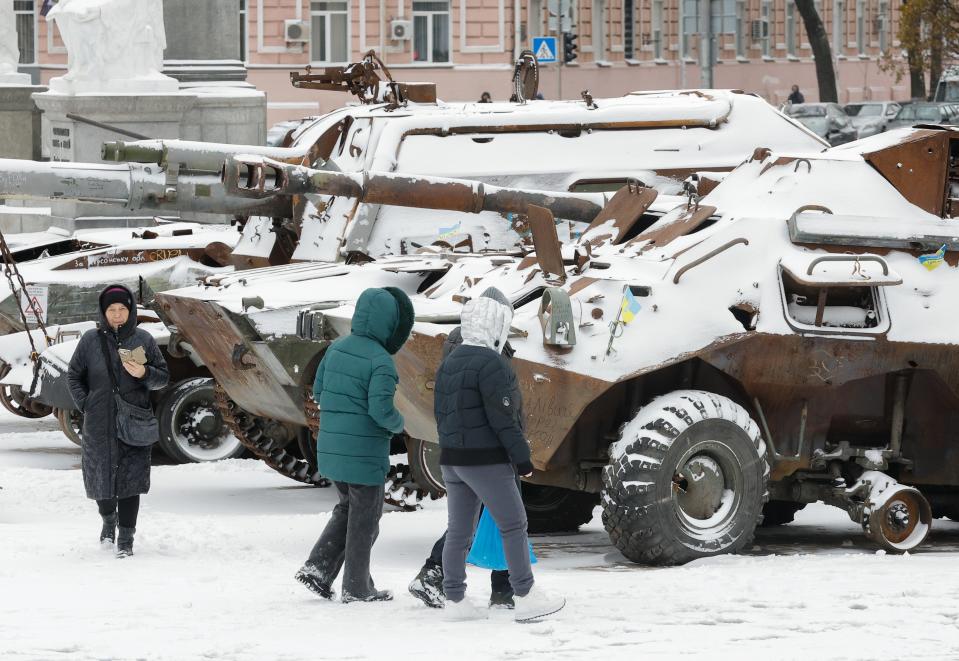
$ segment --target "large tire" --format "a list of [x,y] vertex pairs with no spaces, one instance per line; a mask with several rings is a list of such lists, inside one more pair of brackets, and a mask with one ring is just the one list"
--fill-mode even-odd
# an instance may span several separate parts
[[763,512],[763,519],[760,525],[765,528],[785,525],[793,521],[797,512],[803,509],[807,505],[804,503],[798,503],[789,501],[771,500],[764,505]]
[[199,463],[240,457],[246,449],[225,424],[215,400],[213,378],[193,378],[179,382],[164,395],[157,408],[160,435],[159,446],[173,460],[180,463]]
[[528,521],[528,532],[534,534],[564,532],[574,532],[592,519],[594,510],[599,502],[599,494],[571,490],[558,487],[538,485],[523,482],[521,486],[522,494]]
[[71,409],[71,410],[55,408],[54,413],[61,429],[67,439],[79,446],[81,445],[81,433],[83,421],[83,415],[79,410]]
[[699,558],[737,552],[750,545],[768,495],[769,467],[765,457],[765,445],[756,424],[742,407],[726,397],[702,391],[677,391],[653,400],[622,428],[619,441],[611,448],[609,465],[603,470],[603,523],[613,543],[630,561],[654,565],[678,565]]
[[53,412],[53,408],[27,395],[20,386],[12,385],[0,385],[0,404],[10,412],[20,417],[31,419],[35,419],[45,417]]
[[445,496],[445,487],[439,461],[440,449],[438,443],[431,443],[411,437],[406,442],[407,446],[409,463],[413,481],[433,499]]

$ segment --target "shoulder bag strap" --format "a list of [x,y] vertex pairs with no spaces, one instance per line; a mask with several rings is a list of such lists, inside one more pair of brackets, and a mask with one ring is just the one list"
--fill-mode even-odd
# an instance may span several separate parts
[[104,359],[105,359],[108,373],[114,393],[119,395],[119,391],[118,382],[113,370],[112,362],[107,344],[107,340],[105,332],[99,329],[97,332],[100,340],[100,344]]

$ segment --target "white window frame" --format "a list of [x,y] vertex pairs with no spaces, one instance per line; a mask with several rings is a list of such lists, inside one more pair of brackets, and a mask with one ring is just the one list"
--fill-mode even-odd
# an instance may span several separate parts
[[864,55],[866,47],[866,5],[865,0],[856,0],[856,46],[858,55]]
[[835,57],[845,59],[845,45],[845,0],[833,0],[833,14],[832,18],[833,26],[833,42],[832,46]]
[[773,9],[772,0],[762,0],[761,5],[761,19],[766,22],[766,36],[761,39],[762,57],[768,60],[772,59],[772,43],[774,23],[773,18]]
[[592,0],[591,29],[591,40],[590,49],[593,53],[593,57],[594,61],[605,61],[607,52],[606,39],[606,27],[607,23],[606,4],[606,0]]
[[[427,49],[428,55],[427,59],[421,60],[414,60],[414,64],[451,64],[453,60],[452,37],[452,0],[446,0],[447,8],[446,12],[433,10],[425,11],[415,9],[415,0],[414,0],[413,9],[411,16],[414,26],[414,35],[413,39],[415,43],[415,31],[416,17],[424,15],[427,19]],[[445,13],[448,26],[447,32],[449,37],[448,50],[448,60],[444,62],[437,62],[433,60],[433,23],[437,16],[441,16]],[[432,2],[440,2],[445,0],[422,0]]]
[[878,38],[878,46],[881,53],[885,53],[889,47],[889,28],[891,24],[890,3],[886,0],[879,0],[878,9],[878,19],[880,24],[880,28]]
[[[349,62],[352,51],[352,2],[348,0],[311,0],[309,7],[309,19],[311,31],[310,35],[309,52],[311,64],[344,64]],[[329,57],[332,40],[330,38],[332,30],[332,16],[346,14],[346,58],[342,60],[334,60]],[[326,28],[325,41],[327,50],[325,59],[313,59],[313,53],[314,40],[316,36],[313,32],[313,18],[324,15]],[[313,10],[313,1],[345,4],[346,10]]]
[[665,51],[664,47],[665,35],[664,23],[665,17],[665,5],[664,0],[652,0],[651,6],[650,33],[650,42],[655,60],[661,61],[665,59],[663,55]]
[[797,59],[796,52],[796,9],[794,0],[786,0],[784,22],[786,52],[788,59]]
[[736,22],[735,45],[736,57],[743,60],[747,58],[747,49],[746,45],[747,41],[746,35],[747,25],[751,31],[751,23],[747,20],[748,12],[746,5],[746,0],[737,0],[736,5]]
[[[36,66],[39,62],[38,16],[38,2],[42,2],[42,0],[23,0],[31,2],[31,8],[26,10],[22,9],[14,9],[14,15],[15,27],[19,24],[19,16],[32,15],[33,47],[33,52],[34,58],[32,62],[19,62],[18,66]],[[18,43],[19,41],[19,30],[18,32]],[[20,53],[21,58],[24,53]]]
[[249,40],[248,7],[248,0],[239,0],[239,12],[241,48],[240,49],[240,58],[245,64],[248,60],[249,51],[248,44]]
[[542,32],[544,29],[543,13],[544,9],[544,0],[529,0],[528,9],[527,38],[531,48],[532,38],[547,34],[547,32]]

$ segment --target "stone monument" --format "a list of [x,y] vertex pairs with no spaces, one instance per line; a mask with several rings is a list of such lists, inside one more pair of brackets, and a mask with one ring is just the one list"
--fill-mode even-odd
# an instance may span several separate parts
[[18,73],[19,52],[13,0],[0,0],[0,158],[18,158],[27,159],[40,158],[40,114],[31,98],[32,94],[43,90],[46,88],[32,85],[30,75]]
[[17,68],[19,60],[18,37],[16,27],[13,0],[0,0],[0,85],[31,85],[31,77],[27,74],[18,73]]
[[179,91],[177,80],[161,74],[166,41],[162,0],[62,0],[47,14],[47,20],[56,24],[68,52],[68,72],[65,76],[51,79],[50,86],[51,92],[65,95],[82,93],[86,94],[135,93],[161,94]]
[[[164,0],[61,0],[46,16],[60,32],[68,52],[68,73],[50,81],[50,91],[32,97],[44,114],[44,156],[57,161],[99,162],[102,142],[133,138],[75,119],[75,115],[146,137],[258,145],[266,143],[266,95],[240,80],[202,80],[193,75],[188,82],[164,74],[164,49],[169,58],[168,35],[186,20],[193,21],[194,53],[178,61],[186,71],[194,55],[203,55],[204,34],[215,35],[221,28],[215,21],[227,21],[228,28],[238,29],[235,0],[203,0],[203,5],[230,6],[232,13],[193,10],[184,6],[172,27],[170,12],[164,13]],[[51,203],[55,223],[66,229],[139,223],[144,219],[129,219],[130,212],[77,202],[55,201]],[[211,36],[207,41],[215,45],[222,41]],[[223,55],[211,51],[209,60]],[[238,53],[239,37],[234,42]],[[174,41],[181,43],[181,34]]]

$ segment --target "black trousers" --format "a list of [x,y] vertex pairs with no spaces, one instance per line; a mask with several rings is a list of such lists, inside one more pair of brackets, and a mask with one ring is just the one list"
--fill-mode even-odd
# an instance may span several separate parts
[[333,481],[340,500],[333,510],[331,518],[310,553],[307,563],[317,569],[322,575],[325,583],[331,584],[345,565],[342,592],[358,598],[368,597],[376,591],[370,572],[371,549],[379,533],[379,522],[382,515],[385,484],[370,486]]
[[[509,579],[509,574],[508,570],[492,570],[490,580],[492,592],[497,594],[512,595],[513,591]],[[445,532],[434,545],[429,558],[427,562],[430,562],[437,566],[442,567],[443,563],[442,557],[447,533]]]
[[140,496],[136,495],[130,497],[118,499],[96,500],[99,512],[102,516],[106,516],[118,511],[118,515],[119,527],[135,528],[137,520],[140,501]]

